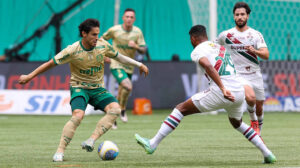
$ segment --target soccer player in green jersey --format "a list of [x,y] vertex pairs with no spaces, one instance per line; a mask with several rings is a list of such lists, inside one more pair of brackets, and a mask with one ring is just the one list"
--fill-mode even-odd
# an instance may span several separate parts
[[[134,59],[135,53],[137,51],[141,53],[146,53],[145,42],[142,31],[137,27],[133,25],[135,21],[135,11],[130,8],[125,10],[122,18],[123,20],[123,24],[114,26],[109,29],[104,33],[102,37],[106,40],[112,39],[113,43],[113,47],[120,53]],[[114,60],[111,60],[110,68],[113,75],[119,84],[118,94],[117,98],[120,104],[122,110],[120,118],[124,122],[128,122],[127,116],[125,112],[128,98],[132,90],[132,85],[131,78],[134,71],[134,66],[121,63]],[[116,128],[116,124],[115,122],[114,128]]]
[[79,25],[79,32],[82,39],[70,45],[59,53],[51,60],[43,64],[27,75],[21,75],[19,79],[19,84],[26,84],[36,76],[58,65],[62,64],[69,63],[71,72],[70,86],[71,98],[70,102],[72,110],[72,117],[65,125],[63,129],[59,145],[57,150],[53,157],[53,161],[58,162],[63,160],[65,148],[69,144],[73,137],[76,129],[80,124],[84,116],[85,110],[88,103],[92,105],[96,108],[106,112],[105,116],[101,118],[97,124],[95,129],[90,138],[85,141],[81,144],[82,148],[89,152],[93,151],[95,141],[107,131],[109,130],[121,112],[120,106],[114,96],[111,95],[104,87],[104,83],[103,79],[104,73],[104,57],[108,57],[127,65],[139,67],[140,73],[145,73],[145,77],[148,73],[148,69],[145,65],[119,53],[113,49],[113,48],[108,42],[103,39],[99,39],[98,37],[100,30],[100,24],[98,20],[94,19],[87,19]]

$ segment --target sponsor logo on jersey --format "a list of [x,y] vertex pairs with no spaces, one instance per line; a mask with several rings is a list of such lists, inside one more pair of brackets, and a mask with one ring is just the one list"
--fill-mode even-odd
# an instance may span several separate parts
[[[247,51],[241,51],[237,50],[237,52],[252,62],[256,64],[259,64],[257,57],[254,53]],[[231,45],[235,44],[236,46],[236,44],[245,46],[247,45],[245,45],[236,38],[232,35],[234,34],[228,33],[225,40],[225,43]]]
[[80,69],[79,72],[82,74],[86,74],[91,76],[98,72],[100,72],[102,68],[102,66],[98,66],[100,67],[91,67],[90,69],[84,70]]

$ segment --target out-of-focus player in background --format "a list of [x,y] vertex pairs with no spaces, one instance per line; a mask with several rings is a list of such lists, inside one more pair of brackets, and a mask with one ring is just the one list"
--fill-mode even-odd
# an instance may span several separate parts
[[74,135],[76,129],[80,124],[84,117],[86,107],[88,103],[92,105],[97,109],[104,111],[106,113],[99,121],[96,125],[96,127],[90,138],[81,144],[82,148],[89,152],[93,151],[95,141],[101,136],[109,130],[121,112],[121,109],[116,98],[107,91],[104,87],[104,83],[103,79],[104,73],[104,56],[133,66],[139,67],[141,73],[148,74],[148,69],[145,65],[119,53],[113,49],[113,48],[108,42],[103,39],[97,39],[100,31],[100,24],[98,20],[94,19],[87,19],[79,25],[79,32],[82,39],[70,45],[59,53],[51,60],[43,64],[27,75],[21,75],[19,79],[19,84],[26,84],[36,76],[56,66],[57,65],[69,63],[71,73],[70,86],[71,98],[70,102],[72,110],[72,117],[65,125],[63,129],[59,145],[56,152],[53,157],[53,161],[58,162],[63,161],[66,146],[70,143]]
[[[234,18],[236,26],[228,30],[221,32],[216,41],[220,44],[225,46],[230,52],[238,75],[243,83],[245,91],[247,105],[247,109],[250,115],[252,128],[260,135],[262,127],[264,114],[263,111],[263,105],[265,98],[263,79],[259,65],[258,57],[267,60],[269,57],[269,52],[267,46],[261,33],[258,31],[248,26],[247,23],[251,10],[247,3],[243,2],[237,2],[234,6],[233,10]],[[256,114],[254,111],[254,107],[256,104]]]
[[[136,51],[142,53],[146,52],[145,42],[143,34],[141,30],[137,27],[133,25],[136,19],[134,10],[128,7],[124,12],[122,19],[124,24],[116,25],[110,28],[104,33],[102,37],[106,40],[112,39],[113,47],[120,53],[134,59]],[[119,85],[117,98],[120,104],[121,108],[121,113],[120,117],[123,122],[127,122],[128,120],[126,113],[126,108],[128,99],[130,94],[132,90],[132,85],[131,78],[134,71],[134,66],[130,65],[126,65],[115,60],[111,60],[110,68],[112,73],[114,77],[117,81]],[[116,123],[112,127],[116,129],[117,127]]]

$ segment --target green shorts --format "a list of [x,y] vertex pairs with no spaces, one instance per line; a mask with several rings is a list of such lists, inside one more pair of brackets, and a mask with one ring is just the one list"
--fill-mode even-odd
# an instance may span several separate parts
[[[118,102],[117,99],[104,88],[101,87],[96,89],[90,89],[76,88],[70,87],[71,97],[70,103],[72,108],[72,111],[76,109],[80,109],[84,111],[87,105],[87,104],[91,104],[95,109],[99,109],[103,111],[104,111],[104,108],[109,104],[113,102]],[[76,98],[83,97],[85,102],[83,102],[83,99],[77,99]],[[76,99],[76,100],[73,102],[74,99]]]
[[110,69],[111,72],[119,84],[125,79],[128,78],[131,80],[132,76],[132,74],[126,73],[124,69]]

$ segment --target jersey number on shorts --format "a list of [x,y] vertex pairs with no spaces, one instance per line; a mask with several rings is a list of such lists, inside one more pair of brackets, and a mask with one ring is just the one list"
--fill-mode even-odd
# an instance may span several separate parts
[[226,51],[225,47],[221,46],[219,52],[218,56],[214,59],[216,59],[216,63],[214,67],[218,72],[220,76],[230,75],[235,74],[235,70],[234,65],[232,62],[232,60],[230,54]]

